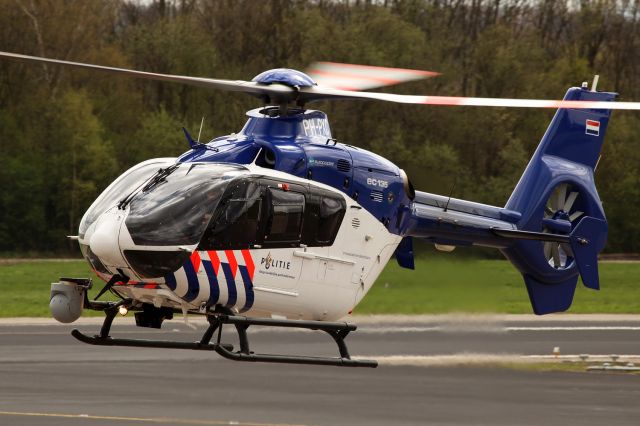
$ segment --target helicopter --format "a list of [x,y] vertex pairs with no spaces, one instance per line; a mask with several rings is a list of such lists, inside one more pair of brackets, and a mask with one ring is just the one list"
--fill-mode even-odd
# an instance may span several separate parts
[[[93,283],[91,278],[62,278],[51,286],[50,308],[54,319],[67,324],[79,319],[84,309],[104,311],[105,319],[99,334],[91,336],[74,329],[71,334],[80,341],[95,345],[209,350],[234,361],[290,363],[360,367],[377,367],[377,361],[351,358],[344,338],[357,327],[341,321],[365,296],[392,256],[401,267],[414,269],[413,239],[423,240],[446,252],[462,245],[497,248],[521,272],[535,315],[565,311],[570,307],[579,276],[586,287],[599,290],[597,257],[607,241],[607,220],[595,185],[594,176],[612,109],[640,110],[640,102],[615,102],[617,93],[597,91],[597,81],[568,89],[562,100],[481,98],[402,95],[364,90],[437,75],[433,72],[320,62],[310,73],[282,68],[265,71],[249,81],[218,79],[162,74],[2,52],[0,57],[28,62],[45,63],[249,94],[259,99],[263,105],[247,112],[248,119],[241,131],[202,143],[183,128],[190,149],[179,157],[149,159],[128,169],[102,192],[83,216],[76,238],[82,254],[98,277],[107,283],[92,301],[86,293]],[[504,208],[415,190],[407,174],[386,158],[333,138],[326,113],[305,107],[316,100],[369,100],[430,105],[549,108],[558,109]],[[247,330],[251,325],[319,330],[331,335],[338,347],[339,357],[255,353],[251,350]],[[159,328],[176,314],[206,316],[209,325],[199,342],[112,338],[109,333],[116,315],[134,312],[137,326]],[[222,341],[223,325],[234,325],[241,348]],[[107,290],[117,296],[117,301],[98,300]]]

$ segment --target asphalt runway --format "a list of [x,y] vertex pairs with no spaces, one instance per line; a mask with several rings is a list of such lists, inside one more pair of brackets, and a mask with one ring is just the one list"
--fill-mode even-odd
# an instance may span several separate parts
[[[156,424],[196,425],[526,425],[636,425],[640,423],[640,375],[604,372],[550,372],[520,371],[491,367],[442,365],[437,367],[388,362],[398,356],[431,357],[465,354],[549,355],[557,345],[563,354],[640,354],[640,317],[545,320],[485,318],[429,317],[418,319],[411,318],[355,319],[361,327],[347,339],[352,354],[380,359],[381,364],[377,369],[242,363],[225,360],[213,353],[165,349],[99,347],[82,344],[68,334],[73,327],[46,323],[17,324],[5,320],[0,322],[0,425],[133,425]],[[325,335],[315,332],[265,330],[249,334],[255,351],[334,356],[334,345]],[[205,326],[200,322],[195,332],[179,320],[169,321],[161,331],[139,329],[118,318],[111,334],[115,337],[145,337],[196,341]],[[91,319],[76,327],[92,335],[100,327]]]

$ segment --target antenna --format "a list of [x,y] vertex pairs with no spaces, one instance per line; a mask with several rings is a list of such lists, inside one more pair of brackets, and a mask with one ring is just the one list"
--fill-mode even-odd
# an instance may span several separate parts
[[206,116],[203,116],[201,122],[201,124],[197,140],[198,143],[200,143],[200,139],[201,133],[202,130],[205,117]]
[[444,210],[442,211],[446,212],[452,196],[452,194],[455,188],[457,180],[457,176],[456,179],[455,179],[451,189],[449,195],[448,199],[444,207]]
[[594,92],[596,91],[599,78],[599,75],[594,75],[594,79],[593,79],[591,91]]

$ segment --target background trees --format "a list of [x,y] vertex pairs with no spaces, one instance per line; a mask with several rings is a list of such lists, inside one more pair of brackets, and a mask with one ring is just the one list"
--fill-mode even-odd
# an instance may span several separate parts
[[[293,0],[162,0],[139,2],[119,0],[0,0],[0,50],[168,73],[247,79],[266,69],[278,67],[305,68],[311,61],[322,60],[442,71],[443,76],[388,89],[398,93],[518,97],[561,98],[567,88],[600,73],[600,89],[620,92],[624,100],[640,100],[640,32],[637,0],[508,0],[389,0],[385,1]],[[109,182],[130,165],[150,157],[179,155],[188,148],[180,131],[182,124],[195,131],[205,115],[205,139],[239,130],[245,121],[244,112],[258,104],[250,97],[60,68],[0,61],[0,251],[75,251],[63,236],[74,233],[84,209]],[[380,103],[338,102],[314,105],[330,114],[334,136],[342,141],[377,151],[406,169],[419,189],[447,194],[456,179],[455,196],[500,205],[505,202],[551,118],[553,111],[404,106]],[[640,133],[640,114],[615,111],[597,174],[598,185],[610,219],[609,251],[640,251],[640,155],[636,139]]]

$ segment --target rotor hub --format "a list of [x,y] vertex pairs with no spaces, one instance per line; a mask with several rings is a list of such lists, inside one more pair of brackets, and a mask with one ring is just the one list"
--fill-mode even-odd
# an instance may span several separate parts
[[269,84],[278,83],[293,87],[311,87],[317,85],[317,84],[311,77],[304,73],[296,70],[285,68],[278,68],[265,71],[259,74],[252,79],[252,81],[262,84]]

